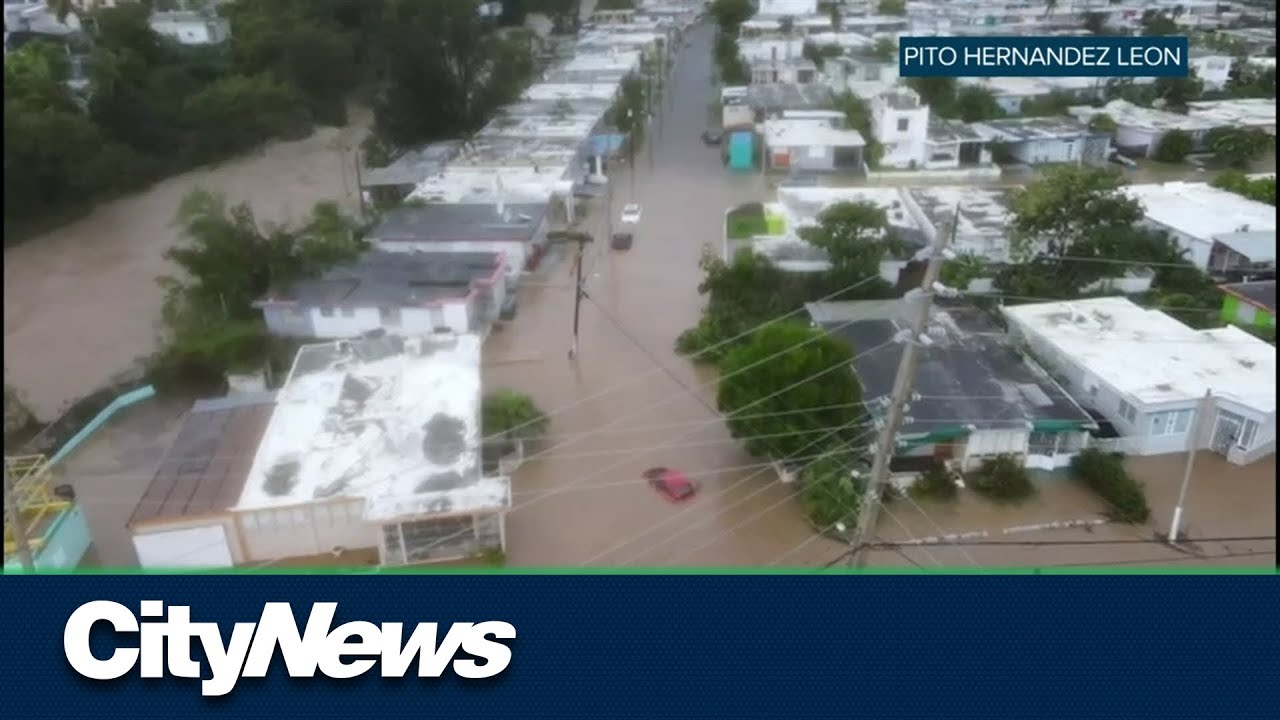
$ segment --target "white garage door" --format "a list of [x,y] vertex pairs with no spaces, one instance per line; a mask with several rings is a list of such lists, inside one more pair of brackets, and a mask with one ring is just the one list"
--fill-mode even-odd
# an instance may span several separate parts
[[209,526],[185,528],[175,530],[135,535],[133,540],[141,568],[161,569],[231,567],[233,563],[224,525],[218,524]]

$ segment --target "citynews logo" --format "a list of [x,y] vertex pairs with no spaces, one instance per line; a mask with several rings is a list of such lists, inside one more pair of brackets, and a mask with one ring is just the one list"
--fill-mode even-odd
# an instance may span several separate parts
[[[278,648],[290,678],[313,678],[317,675],[339,680],[358,678],[380,664],[381,678],[406,677],[417,659],[417,677],[439,678],[449,667],[465,680],[494,677],[507,669],[513,653],[505,642],[516,638],[516,630],[510,623],[498,621],[454,623],[442,629],[438,623],[418,623],[405,639],[403,623],[355,621],[332,627],[338,603],[314,602],[302,633],[289,603],[267,602],[257,622],[237,622],[227,638],[216,623],[191,622],[189,606],[170,605],[166,615],[164,601],[142,601],[138,615],[120,603],[102,600],[85,603],[70,615],[64,629],[64,653],[71,667],[85,678],[102,681],[117,680],[140,668],[140,678],[200,678],[202,696],[225,696],[233,690],[241,677],[265,678]],[[109,658],[96,658],[90,647],[90,633],[97,623],[109,624],[118,634],[137,635],[135,647],[118,644]],[[192,658],[193,640],[203,648],[205,664]],[[455,658],[461,652],[470,657]]]

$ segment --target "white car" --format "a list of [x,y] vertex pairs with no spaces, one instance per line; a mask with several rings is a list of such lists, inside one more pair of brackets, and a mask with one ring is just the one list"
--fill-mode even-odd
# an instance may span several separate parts
[[622,210],[621,215],[621,222],[624,224],[636,224],[640,222],[641,216],[641,207],[637,204],[626,204]]

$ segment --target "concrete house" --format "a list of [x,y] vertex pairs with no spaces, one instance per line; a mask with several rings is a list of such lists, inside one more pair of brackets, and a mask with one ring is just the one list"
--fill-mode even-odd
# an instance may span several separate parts
[[863,150],[866,142],[856,130],[843,129],[843,117],[842,113],[816,111],[816,117],[783,116],[784,118],[768,120],[762,125],[762,133],[769,169],[782,172],[797,171],[828,172],[841,171],[860,172],[863,168]]
[[1030,165],[1054,163],[1103,165],[1107,162],[1110,152],[1110,135],[1090,130],[1087,124],[1070,118],[1037,117],[1033,118],[991,120],[969,125],[996,147],[997,160]]
[[[1046,372],[1023,359],[1010,344],[1003,330],[985,312],[970,306],[934,307],[927,332],[932,344],[922,348],[908,415],[899,434],[901,455],[933,458],[962,470],[973,469],[985,459],[1002,453],[1016,456],[1029,467],[1050,470],[1066,466],[1073,455],[1086,446],[1095,421]],[[895,334],[910,326],[910,304],[899,300],[861,302],[813,303],[805,306],[813,322],[863,351],[853,362],[872,416],[885,412],[878,400],[890,398],[904,345],[894,343]],[[888,347],[872,352],[865,351],[888,343]]]
[[1264,262],[1268,246],[1274,263],[1276,216],[1274,207],[1203,183],[1183,182],[1170,182],[1160,184],[1139,184],[1123,186],[1122,192],[1141,203],[1145,213],[1145,223],[1149,226],[1169,233],[1187,253],[1187,259],[1206,271],[1213,269],[1212,262],[1216,259],[1222,269],[1229,268],[1235,256],[1247,257],[1250,261]]
[[1108,419],[1119,435],[1113,449],[1135,455],[1153,455],[1186,451],[1195,421],[1195,410],[1209,390],[1213,395],[1213,417],[1203,418],[1203,447],[1220,454],[1235,464],[1248,464],[1274,452],[1276,427],[1276,371],[1274,347],[1235,327],[1195,331],[1160,311],[1145,309],[1123,298],[1107,297],[1082,300],[1003,307],[1011,335],[1085,407]]
[[180,11],[160,11],[152,13],[149,19],[150,28],[158,34],[168,37],[184,45],[208,45],[219,44],[228,40],[231,34],[230,22],[212,12]]
[[1235,325],[1274,332],[1275,328],[1276,292],[1276,280],[1240,283],[1220,286],[1224,296],[1221,317],[1224,322]]
[[921,167],[927,159],[930,116],[929,107],[923,103],[915,92],[906,88],[899,88],[876,95],[870,102],[872,133],[885,149],[880,165],[887,168],[914,169]]
[[365,238],[377,249],[397,253],[500,253],[504,259],[509,279],[514,283],[525,269],[536,263],[545,249],[547,230],[549,226],[547,203],[490,203],[443,202],[421,205],[406,205],[387,212],[380,223]]
[[218,568],[270,564],[399,566],[464,559],[505,548],[505,514],[511,504],[508,478],[484,474],[480,460],[480,337],[448,334],[411,338],[377,335],[301,347],[283,387],[273,396],[243,396],[196,403],[128,523],[142,568]]
[[504,260],[499,253],[398,253],[374,250],[364,254],[355,262],[334,269],[317,278],[304,280],[276,291],[256,304],[263,312],[269,333],[283,337],[338,339],[354,337],[375,330],[416,335],[445,331],[486,335],[508,299]]
[[1106,115],[1114,121],[1117,127],[1113,140],[1114,147],[1122,153],[1136,157],[1150,157],[1166,134],[1174,129],[1188,133],[1197,147],[1202,146],[1208,131],[1222,125],[1214,120],[1138,106],[1123,100],[1113,100],[1102,107],[1086,106],[1072,106],[1067,112],[1082,122],[1087,123],[1098,115]]

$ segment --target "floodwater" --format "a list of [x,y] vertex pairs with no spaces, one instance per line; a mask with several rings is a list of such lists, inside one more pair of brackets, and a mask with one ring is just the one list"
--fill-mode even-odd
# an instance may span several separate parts
[[224,194],[230,203],[249,202],[260,221],[287,221],[307,214],[318,200],[336,200],[351,208],[356,204],[353,152],[369,120],[367,113],[356,115],[346,129],[323,128],[302,141],[272,144],[253,154],[164,180],[146,191],[104,204],[82,219],[4,250],[4,320],[6,381],[20,389],[38,418],[51,421],[70,403],[107,383],[111,378],[154,350],[163,294],[153,279],[172,270],[162,253],[177,240],[172,222],[181,199],[192,189],[203,188]]

